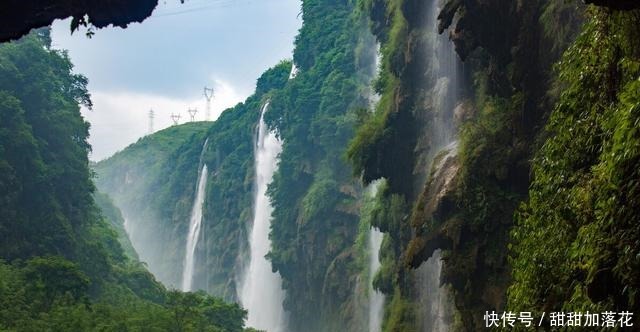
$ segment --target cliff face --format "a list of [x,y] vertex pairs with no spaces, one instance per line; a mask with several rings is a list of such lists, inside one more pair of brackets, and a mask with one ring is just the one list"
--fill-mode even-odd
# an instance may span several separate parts
[[640,60],[640,11],[617,11],[590,7],[586,13],[586,21],[580,35],[563,56],[558,66],[558,83],[563,89],[545,127],[543,143],[535,153],[532,163],[533,177],[528,198],[516,214],[516,225],[512,231],[513,247],[512,268],[513,282],[508,291],[509,306],[516,309],[531,308],[537,312],[566,310],[599,312],[610,311],[638,311],[639,260],[638,195],[638,127]]
[[367,29],[366,20],[358,13],[355,2],[347,1],[310,0],[303,2],[302,12],[304,23],[296,40],[294,63],[300,68],[297,76],[289,82],[285,88],[274,93],[266,121],[274,126],[284,142],[278,170],[268,190],[274,209],[270,236],[272,247],[269,257],[274,268],[282,275],[284,288],[286,292],[285,307],[290,313],[290,330],[295,331],[312,331],[363,330],[365,324],[356,324],[358,307],[356,290],[363,265],[355,244],[359,234],[359,204],[361,189],[344,158],[344,152],[360,114],[367,111],[371,95],[369,85],[373,76],[375,57],[375,42]]
[[[388,212],[376,221],[391,239],[385,254],[394,258],[378,276],[376,285],[390,297],[385,330],[430,329],[433,323],[425,320],[423,271],[442,249],[442,283],[450,286],[457,313],[449,322],[454,329],[477,330],[484,326],[482,315],[487,310],[551,311],[572,308],[595,311],[631,309],[636,305],[637,274],[629,271],[637,232],[628,224],[636,218],[622,211],[633,211],[635,189],[618,181],[630,181],[636,175],[627,167],[637,167],[634,147],[638,140],[626,125],[634,118],[636,69],[638,21],[634,3],[594,2],[608,9],[551,1],[444,1],[438,11],[438,21],[428,19],[429,7],[424,1],[363,1],[373,22],[372,28],[385,50],[379,88],[383,95],[377,111],[359,129],[349,149],[350,160],[366,182],[383,176],[390,183],[380,202]],[[448,37],[461,62],[455,76],[442,74],[442,53],[430,54],[436,30]],[[447,135],[437,130],[449,126],[451,147],[443,147]],[[442,95],[443,86],[450,94]]]
[[[365,181],[383,177],[390,181],[385,203],[392,211],[393,202],[404,202],[393,217],[382,226],[394,243],[391,253],[398,263],[388,267],[389,275],[380,277],[382,287],[393,299],[389,307],[390,316],[385,327],[391,330],[401,328],[424,329],[432,323],[419,320],[425,309],[419,294],[422,267],[437,249],[444,250],[441,282],[450,285],[458,314],[451,321],[455,328],[475,330],[483,326],[482,315],[485,310],[503,310],[506,306],[506,291],[511,282],[508,245],[516,208],[527,196],[530,169],[529,161],[537,147],[535,143],[557,96],[553,83],[552,66],[577,33],[582,10],[579,5],[540,1],[515,2],[503,1],[446,1],[441,8],[421,1],[375,1],[364,1],[374,22],[373,27],[386,50],[381,85],[383,96],[377,113],[360,129],[351,145],[350,156],[357,169],[363,172]],[[447,35],[461,63],[437,63],[448,54],[432,44],[444,41],[436,33]],[[428,16],[433,9],[437,11],[437,22]],[[450,66],[449,74],[443,74],[443,66]],[[442,143],[454,142],[454,148]],[[437,131],[446,128],[448,133]]]

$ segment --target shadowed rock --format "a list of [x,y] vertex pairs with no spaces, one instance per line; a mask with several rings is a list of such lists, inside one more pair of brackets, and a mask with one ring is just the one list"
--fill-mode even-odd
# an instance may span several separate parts
[[79,0],[45,0],[39,1],[5,0],[0,3],[0,21],[2,25],[0,32],[0,42],[4,42],[22,37],[32,29],[50,25],[56,19],[64,19],[68,17],[73,17],[70,30],[75,31],[81,25],[89,25],[100,28],[110,25],[126,28],[128,24],[135,22],[141,22],[149,16],[157,5],[157,0],[139,0],[135,1],[123,0],[105,0],[101,1]]

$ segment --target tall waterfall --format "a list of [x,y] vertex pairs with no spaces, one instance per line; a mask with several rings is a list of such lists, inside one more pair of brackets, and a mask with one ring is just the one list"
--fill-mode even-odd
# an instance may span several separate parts
[[240,299],[242,304],[248,311],[247,325],[262,330],[270,332],[281,332],[286,330],[286,318],[282,303],[285,298],[280,275],[272,271],[271,264],[264,256],[271,250],[269,236],[271,215],[273,210],[266,192],[268,184],[272,181],[273,175],[277,167],[277,158],[283,146],[274,133],[270,132],[264,121],[264,114],[268,109],[268,102],[262,107],[255,152],[255,183],[254,216],[253,225],[250,237],[250,261],[240,291]]
[[379,256],[379,252],[382,242],[384,234],[377,229],[372,227],[369,232],[369,310],[369,332],[380,332],[382,328],[382,323],[385,295],[373,288],[373,281],[374,277],[381,265]]
[[186,243],[184,265],[182,280],[182,290],[191,292],[194,272],[195,256],[195,252],[200,235],[201,225],[203,217],[203,205],[205,196],[208,172],[207,165],[202,163],[202,157],[206,149],[208,140],[204,143],[200,158],[199,164],[202,164],[200,169],[196,186],[196,192],[190,218],[189,231]]
[[[434,178],[451,175],[443,169],[444,162],[434,165],[435,156],[441,153],[446,153],[442,161],[457,154],[457,132],[454,122],[454,115],[457,104],[460,100],[460,73],[461,63],[454,49],[454,45],[445,33],[440,36],[437,32],[437,18],[440,8],[441,0],[431,0],[431,4],[428,8],[426,15],[426,32],[429,36],[427,54],[430,58],[429,66],[431,75],[427,79],[427,85],[432,87],[430,91],[431,100],[432,120],[427,126],[426,132],[428,136],[429,146],[425,165],[428,171]],[[416,287],[419,293],[422,310],[420,316],[422,320],[422,331],[439,332],[450,331],[454,308],[451,295],[446,287],[441,284],[442,263],[441,254],[438,249],[432,256],[417,269]]]

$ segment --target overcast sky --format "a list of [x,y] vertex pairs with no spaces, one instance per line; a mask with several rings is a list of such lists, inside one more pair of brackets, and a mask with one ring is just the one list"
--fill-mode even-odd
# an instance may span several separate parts
[[95,31],[95,35],[89,40],[81,30],[70,36],[68,20],[54,22],[52,30],[53,46],[60,49],[67,49],[77,72],[87,76],[94,106],[93,110],[83,110],[83,115],[91,124],[92,160],[100,160],[125,147],[147,133],[149,108],[155,110],[154,131],[164,128],[172,123],[169,117],[171,113],[181,113],[181,123],[188,119],[187,108],[199,109],[196,119],[204,119],[205,108],[204,85],[214,87],[215,95],[212,104],[212,118],[217,117],[221,111],[243,100],[253,92],[256,80],[263,71],[284,59],[292,57],[293,41],[301,24],[299,0],[187,0],[183,5],[177,0],[161,0],[152,16],[140,24],[132,24],[126,29],[108,28]]

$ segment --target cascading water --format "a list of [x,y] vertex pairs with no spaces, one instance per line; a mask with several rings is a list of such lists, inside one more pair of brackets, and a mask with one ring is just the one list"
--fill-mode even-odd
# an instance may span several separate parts
[[273,210],[266,192],[268,184],[272,181],[273,175],[277,167],[277,158],[283,146],[274,133],[269,131],[264,119],[264,114],[268,109],[268,102],[262,107],[255,152],[255,183],[254,216],[253,225],[249,241],[250,245],[250,262],[245,274],[240,293],[240,299],[242,304],[248,311],[247,325],[262,330],[273,332],[282,332],[286,330],[286,318],[282,303],[285,298],[280,275],[272,271],[271,264],[264,256],[270,251],[270,242],[269,237],[271,215]]
[[384,234],[377,229],[372,227],[369,232],[369,277],[369,332],[380,332],[382,327],[382,323],[385,295],[373,288],[373,281],[374,277],[381,265],[379,257],[379,252],[382,242]]
[[202,163],[202,158],[207,146],[208,140],[205,140],[201,154],[199,164],[202,164],[200,168],[196,188],[196,192],[190,218],[189,231],[186,242],[184,266],[182,278],[182,291],[192,291],[192,285],[194,273],[195,259],[195,253],[199,238],[203,216],[203,205],[205,198],[207,179],[208,174],[207,165]]
[[[384,236],[383,232],[372,226],[369,230],[369,238],[368,242],[369,260],[368,301],[368,332],[380,332],[382,329],[382,323],[384,312],[384,304],[385,298],[384,294],[374,289],[373,284],[374,278],[381,266],[379,254]],[[375,43],[375,55],[371,70],[371,77],[377,77],[380,68],[382,56],[380,49],[380,43]],[[380,95],[376,93],[371,83],[368,97],[370,111],[374,112],[376,106],[380,99]],[[365,194],[374,200],[382,180],[375,180],[367,187]]]
[[298,69],[294,62],[292,65],[289,77],[288,79],[290,80],[296,77],[298,72]]
[[130,238],[131,230],[131,226],[128,218],[124,217],[123,216],[124,220],[123,225],[125,231],[128,235]]
[[419,268],[420,276],[420,284],[423,290],[421,298],[423,308],[422,319],[423,317],[422,331],[429,332],[446,332],[450,330],[450,325],[453,319],[453,307],[449,293],[445,287],[440,285],[440,281],[442,266],[441,253],[437,249],[432,256]]
[[[448,178],[436,179],[440,177],[451,177],[454,170],[442,169],[452,164],[444,162],[449,158],[455,158],[457,153],[456,132],[454,121],[455,108],[460,98],[459,90],[460,88],[459,69],[461,65],[453,45],[445,34],[437,34],[437,16],[439,12],[440,0],[432,0],[426,15],[427,34],[431,37],[427,43],[428,47],[427,54],[430,58],[430,70],[431,76],[427,78],[432,86],[431,91],[431,99],[432,121],[426,126],[427,139],[429,146],[425,164],[426,168],[434,178],[429,181],[433,183],[447,183]],[[422,309],[422,331],[439,332],[449,331],[453,316],[453,309],[452,300],[447,288],[441,284],[442,261],[440,251],[436,250],[432,256],[417,269],[416,282]],[[437,155],[444,153],[438,165],[433,165]],[[430,199],[437,199],[437,193],[429,193],[435,195]]]

